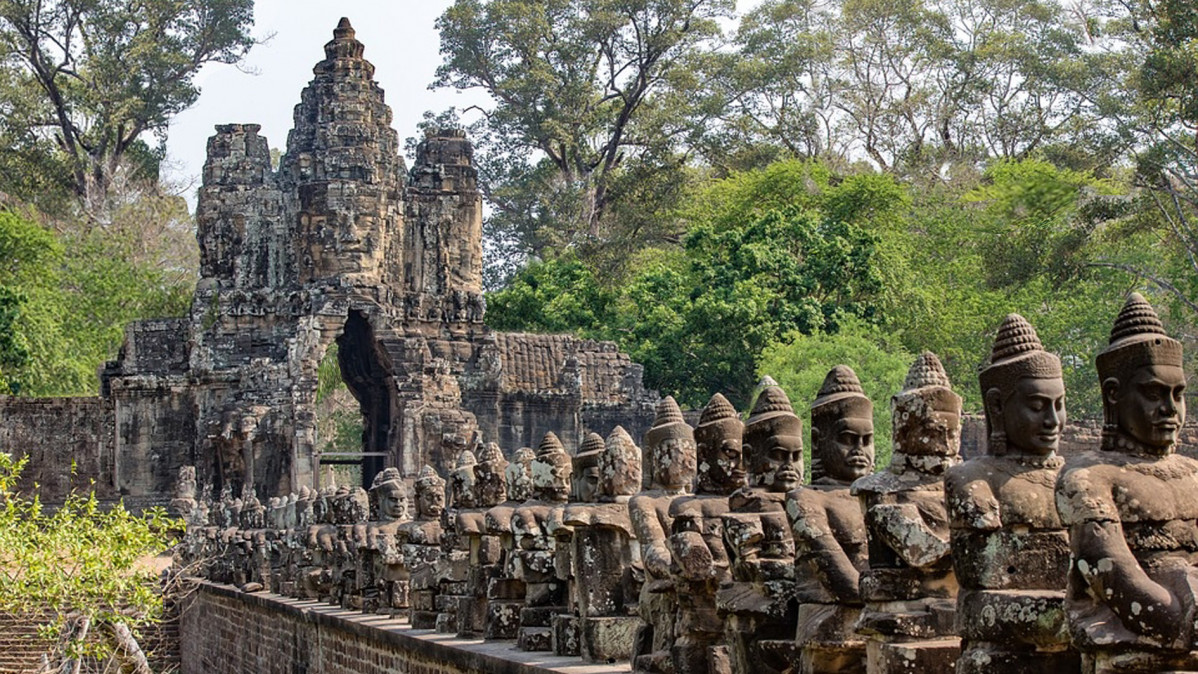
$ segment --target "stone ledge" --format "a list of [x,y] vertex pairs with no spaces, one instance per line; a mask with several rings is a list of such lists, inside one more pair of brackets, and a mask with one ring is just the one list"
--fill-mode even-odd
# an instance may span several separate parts
[[[518,651],[514,641],[488,641],[458,638],[452,635],[410,628],[407,619],[365,614],[311,600],[298,600],[266,592],[244,593],[233,586],[204,582],[197,592],[240,602],[246,605],[291,617],[297,624],[314,626],[319,629],[339,632],[403,652],[419,653],[424,659],[441,661],[445,672],[491,674],[609,674],[629,672],[629,663],[618,663],[613,665],[586,663],[575,657],[556,656],[549,653]],[[181,619],[184,624],[188,623],[190,610],[184,610]],[[184,672],[192,671],[185,661]]]

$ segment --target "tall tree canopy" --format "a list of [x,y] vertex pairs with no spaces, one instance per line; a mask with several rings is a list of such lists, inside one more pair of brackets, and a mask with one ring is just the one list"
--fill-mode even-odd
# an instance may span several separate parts
[[[569,245],[623,237],[643,239],[655,236],[642,228],[653,220],[608,217],[622,194],[635,201],[637,211],[656,211],[653,201],[671,195],[670,180],[683,161],[676,155],[683,137],[696,131],[698,81],[692,67],[721,34],[716,19],[731,16],[733,0],[459,0],[438,19],[443,58],[434,86],[483,89],[495,102],[471,128],[482,162],[485,189],[495,212],[487,226],[493,242],[507,243],[506,253],[520,259]],[[656,189],[639,189],[646,180],[659,182]]]
[[38,190],[53,186],[95,205],[104,199],[115,173],[126,163],[156,181],[158,156],[147,141],[147,134],[155,134],[160,142],[172,116],[193,104],[200,93],[193,80],[207,62],[237,63],[255,42],[249,33],[253,14],[252,0],[0,0],[0,139],[13,151],[0,161],[0,189],[25,191],[16,197],[38,202]]

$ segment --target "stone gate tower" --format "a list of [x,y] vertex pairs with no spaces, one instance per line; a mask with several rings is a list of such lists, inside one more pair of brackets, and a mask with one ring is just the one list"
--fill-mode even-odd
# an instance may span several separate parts
[[179,465],[196,465],[199,484],[237,491],[250,484],[262,498],[317,483],[320,458],[315,419],[318,363],[335,341],[342,375],[362,410],[364,479],[390,464],[413,476],[425,462],[446,470],[459,449],[480,439],[497,441],[508,454],[553,429],[569,444],[588,430],[606,434],[618,423],[636,433],[650,425],[656,394],[641,387],[642,369],[610,344],[561,336],[494,333],[485,327],[482,289],[481,202],[470,142],[457,130],[430,135],[418,146],[415,166],[407,172],[382,91],[348,20],[341,20],[295,110],[294,124],[277,172],[272,170],[268,143],[255,124],[222,124],[209,142],[197,210],[201,273],[189,318],[131,324],[121,356],[102,372],[104,402],[112,414],[112,488],[127,495],[168,489]]

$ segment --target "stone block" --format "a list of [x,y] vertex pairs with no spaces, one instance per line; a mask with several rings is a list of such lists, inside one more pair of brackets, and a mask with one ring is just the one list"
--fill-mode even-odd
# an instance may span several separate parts
[[551,651],[552,647],[552,628],[547,626],[543,627],[526,627],[522,626],[519,630],[517,640],[517,648],[526,651]]
[[973,642],[966,645],[957,661],[956,674],[1022,674],[1028,672],[1054,673],[1059,672],[1081,672],[1081,659],[1077,651],[1063,647],[1055,651],[1038,651],[1033,648],[1018,649],[1012,648],[1007,644],[992,644],[981,642]]
[[487,598],[498,600],[518,600],[523,602],[525,595],[525,585],[523,581],[517,579],[503,578],[492,578],[487,585]]
[[950,674],[954,671],[956,661],[960,654],[960,640],[954,636],[937,639],[910,641],[894,643],[871,640],[867,643],[868,674]]
[[553,617],[561,613],[565,612],[565,608],[560,606],[540,607],[531,607],[525,606],[520,612],[520,622],[521,626],[539,626],[548,627],[552,625]]
[[1063,592],[1042,590],[975,590],[961,592],[958,615],[959,633],[962,639],[1045,648],[1054,650],[1069,642]]
[[438,613],[430,611],[412,610],[410,616],[410,624],[413,629],[432,630],[436,628]]
[[435,612],[439,610],[436,604],[437,596],[435,592],[428,590],[413,590],[409,596],[412,610],[417,611]]
[[581,617],[581,656],[588,661],[609,663],[622,660],[627,660],[631,657],[637,630],[641,624],[639,618],[622,616],[614,617]]
[[567,656],[577,656],[580,652],[580,631],[579,618],[570,614],[556,614],[551,618],[552,634],[552,650],[556,655]]
[[523,602],[513,601],[488,601],[487,606],[487,613],[484,639],[490,640],[499,639],[513,639],[517,637],[520,624],[520,613],[523,606]]
[[828,646],[808,646],[801,649],[797,671],[801,674],[866,674],[867,668],[867,660],[866,647],[864,641],[853,645],[846,645],[842,647]]
[[471,596],[457,598],[457,608],[455,613],[457,621],[456,626],[456,635],[464,638],[471,638],[483,632],[487,615],[487,604],[485,600]]

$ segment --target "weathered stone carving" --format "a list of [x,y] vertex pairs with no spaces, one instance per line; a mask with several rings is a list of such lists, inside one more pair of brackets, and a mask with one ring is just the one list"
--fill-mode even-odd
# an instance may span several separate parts
[[963,650],[957,664],[958,674],[1046,671],[1078,671],[1080,665],[1076,652],[1069,649],[1064,610],[1064,588],[1069,566],[1068,537],[1056,513],[1053,488],[1063,462],[1055,453],[1065,420],[1064,389],[1059,358],[1044,351],[1032,326],[1022,317],[1014,313],[1006,318],[996,337],[990,362],[979,377],[985,405],[989,440],[988,453],[949,469],[945,482],[955,571],[960,586],[957,608],[957,623]]
[[869,570],[860,577],[860,592],[865,605],[858,623],[858,631],[866,635],[869,674],[912,671],[951,672],[959,651],[959,639],[953,634],[957,585],[950,554],[948,518],[944,501],[943,479],[947,469],[958,462],[961,398],[953,392],[938,357],[926,351],[913,363],[902,390],[891,399],[894,451],[889,469],[855,481],[851,490],[861,501],[868,536]]
[[850,490],[851,483],[874,472],[873,406],[852,369],[838,364],[827,375],[811,408],[812,482],[787,494],[786,506],[796,550],[795,560],[797,611],[796,645],[800,650],[798,671],[809,674],[864,673],[866,664],[865,643],[854,630],[862,605],[859,586],[860,574],[867,570],[869,561],[865,525],[860,504]]
[[377,475],[370,491],[376,512],[376,520],[369,525],[368,544],[365,549],[366,558],[362,566],[370,576],[361,583],[364,588],[363,610],[369,612],[383,612],[392,614],[397,610],[409,608],[408,596],[410,576],[401,552],[398,535],[400,526],[409,519],[408,509],[409,493],[398,470],[390,467]]
[[171,507],[185,522],[189,526],[203,526],[195,518],[198,503],[196,499],[197,493],[196,471],[194,466],[188,465],[180,467],[175,485],[174,496],[171,502]]
[[[724,645],[724,625],[717,613],[715,598],[721,583],[729,579],[729,559],[724,545],[722,517],[729,511],[729,496],[743,485],[743,472],[734,467],[728,452],[733,445],[739,449],[743,425],[730,405],[721,397],[712,399],[700,419],[700,428],[707,426],[699,436],[706,446],[699,451],[701,458],[724,452],[721,463],[699,461],[695,494],[678,496],[670,503],[672,575],[678,605],[671,659],[674,672],[678,674],[702,674],[730,671],[727,649]],[[670,404],[665,411],[668,424],[661,423],[663,416],[660,409],[658,426],[675,429],[678,436],[677,444],[693,445],[693,432],[683,421],[681,414],[672,398],[666,398]]]
[[487,590],[491,580],[499,576],[502,553],[500,538],[488,530],[486,517],[489,510],[503,503],[507,497],[505,473],[508,464],[497,444],[492,442],[483,446],[474,469],[473,503],[475,507],[458,511],[456,518],[456,529],[468,552],[468,562],[465,595],[459,598],[457,609],[457,634],[466,638],[485,633],[487,615]]
[[517,646],[523,650],[537,651],[552,649],[552,616],[566,612],[567,590],[564,578],[559,577],[555,557],[555,534],[562,525],[561,516],[571,491],[572,460],[554,433],[550,432],[542,440],[532,465],[533,498],[517,507],[512,517],[512,531],[516,540],[518,572],[525,585],[525,605],[521,610]]
[[1198,651],[1194,651],[1196,577],[1194,564],[1198,548],[1195,526],[1198,516],[1198,462],[1175,453],[1177,433],[1185,418],[1184,377],[1181,343],[1167,336],[1154,310],[1138,293],[1131,294],[1115,321],[1109,344],[1096,358],[1102,390],[1105,422],[1101,450],[1071,458],[1061,472],[1056,488],[1056,502],[1061,521],[1068,527],[1072,560],[1065,598],[1073,644],[1082,652],[1085,672],[1153,672],[1198,669]]
[[482,615],[477,615],[478,621],[476,625],[475,615],[459,616],[458,607],[464,603],[469,607],[471,597],[468,587],[470,544],[469,536],[463,529],[469,527],[474,515],[483,516],[485,510],[477,508],[476,479],[477,458],[471,450],[466,449],[459,452],[456,468],[450,473],[448,506],[442,516],[443,531],[441,543],[442,553],[435,566],[439,582],[437,603],[438,613],[436,630],[443,633],[460,633],[472,634],[476,629],[481,630]]
[[580,654],[588,661],[605,662],[629,659],[638,622],[635,616],[638,590],[633,584],[631,571],[640,561],[627,503],[641,484],[641,451],[622,427],[617,427],[608,437],[596,458],[595,469],[598,475],[597,502],[570,503],[565,510],[562,522],[573,529],[570,569],[574,587],[578,624]]
[[[670,508],[675,499],[691,491],[696,474],[697,464],[695,432],[682,421],[680,410],[675,414],[676,402],[668,396],[657,405],[655,424],[645,436],[641,459],[646,460],[649,488],[632,497],[629,502],[629,513],[639,549],[644,576],[641,586],[638,605],[641,621],[635,641],[633,668],[639,672],[666,672],[672,670],[671,649],[675,640],[675,623],[677,616],[677,598],[672,576],[673,562],[670,540],[673,524]],[[740,450],[738,429],[735,440],[735,462],[739,464]],[[732,418],[736,424],[740,424],[733,409]]]
[[[591,579],[581,579],[576,564],[580,559],[576,554],[573,523],[563,516],[562,524],[556,528],[554,538],[554,562],[557,576],[565,581],[567,586],[566,611],[552,618],[553,635],[552,640],[554,654],[559,655],[581,655],[580,594],[584,590],[579,586]],[[570,501],[565,512],[569,512],[571,506],[597,503],[600,493],[599,460],[604,451],[604,441],[601,435],[591,432],[586,434],[572,459],[572,487]]]
[[737,490],[729,499],[730,513],[723,516],[724,541],[730,554],[730,582],[724,583],[717,596],[717,608],[724,617],[726,640],[733,671],[783,672],[791,666],[794,637],[794,545],[784,507],[785,494],[800,485],[803,477],[802,421],[796,416],[785,392],[778,385],[768,384],[761,390],[743,432],[743,454],[749,469],[750,484]]
[[518,635],[520,611],[524,607],[525,586],[518,569],[518,547],[512,527],[512,519],[516,509],[532,496],[532,463],[535,459],[535,452],[530,448],[524,447],[517,450],[504,470],[504,476],[507,489],[507,500],[489,509],[485,516],[485,525],[489,536],[498,538],[501,556],[495,578],[489,580],[487,587],[487,615],[484,639],[515,639]]
[[441,518],[445,508],[445,493],[446,483],[431,466],[425,466],[415,482],[416,518],[401,525],[398,531],[398,537],[404,561],[409,571],[410,624],[417,629],[432,629],[436,628],[437,612],[436,604],[438,583],[436,564],[441,555],[441,540],[443,533]]

